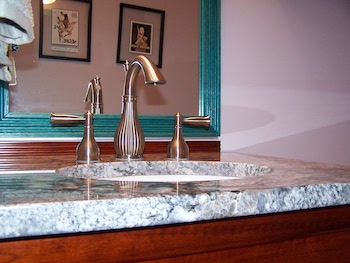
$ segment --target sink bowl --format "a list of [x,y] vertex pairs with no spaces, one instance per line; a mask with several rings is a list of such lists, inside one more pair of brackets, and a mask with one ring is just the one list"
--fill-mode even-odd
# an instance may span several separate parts
[[119,181],[157,182],[186,182],[203,181],[226,180],[231,180],[241,178],[257,176],[261,176],[271,172],[271,168],[263,165],[249,164],[245,163],[223,162],[197,161],[134,161],[130,162],[114,162],[96,163],[71,166],[63,168],[57,170],[57,174],[75,178],[89,178],[98,180]]
[[191,182],[206,181],[229,180],[237,179],[237,177],[223,176],[200,175],[181,175],[175,174],[177,175],[141,175],[123,176],[119,176],[107,178],[97,178],[100,180],[110,181],[131,182],[137,181],[138,182]]

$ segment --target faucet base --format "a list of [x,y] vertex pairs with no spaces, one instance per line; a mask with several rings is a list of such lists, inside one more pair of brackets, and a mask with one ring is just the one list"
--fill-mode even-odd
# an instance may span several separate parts
[[187,161],[190,159],[188,158],[167,158],[167,160],[172,161]]
[[82,160],[76,159],[76,163],[79,164],[86,164],[97,163],[101,161],[99,160]]
[[139,155],[116,155],[115,160],[120,161],[140,161],[144,160],[143,155],[141,154]]

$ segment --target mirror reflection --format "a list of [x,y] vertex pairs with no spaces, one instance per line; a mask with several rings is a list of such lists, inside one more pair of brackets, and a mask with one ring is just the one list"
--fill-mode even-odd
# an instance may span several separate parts
[[[103,113],[110,114],[120,114],[121,100],[125,73],[122,64],[116,64],[116,59],[120,1],[101,0],[93,2],[92,10],[91,43],[91,62],[81,62],[65,60],[56,60],[44,58],[38,58],[39,50],[39,41],[40,1],[32,0],[35,26],[35,39],[32,43],[22,46],[14,54],[17,70],[17,85],[10,87],[10,112],[39,113],[55,112],[68,113],[82,113],[91,106],[83,102],[89,81],[96,76],[100,77],[103,95]],[[199,58],[199,0],[188,1],[184,0],[175,1],[153,0],[137,1],[128,0],[127,3],[165,11],[164,35],[162,73],[166,79],[167,84],[159,88],[144,85],[142,76],[139,77],[137,85],[138,105],[139,114],[172,115],[179,111],[185,115],[198,115],[199,74],[198,70]],[[57,0],[54,5],[63,0]]]

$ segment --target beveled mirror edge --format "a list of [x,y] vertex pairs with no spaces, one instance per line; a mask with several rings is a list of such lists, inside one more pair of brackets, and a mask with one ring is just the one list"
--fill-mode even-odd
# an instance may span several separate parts
[[[209,129],[204,129],[184,127],[184,137],[217,138],[220,134],[220,92],[221,88],[220,75],[221,70],[220,57],[221,52],[220,47],[221,41],[220,37],[221,19],[221,5],[220,0],[200,0],[200,57],[199,108],[199,115],[203,116],[208,114],[211,118],[211,125]],[[51,126],[49,118],[50,113],[22,113],[10,112],[9,107],[9,88],[7,83],[0,81],[0,138],[21,138],[25,137],[38,138],[79,138],[83,135],[83,130],[82,126],[69,127],[61,126]],[[144,115],[139,117],[146,138],[149,137],[171,137],[173,133],[174,116],[150,115]],[[94,122],[95,137],[112,138],[120,118],[119,114],[95,115]]]

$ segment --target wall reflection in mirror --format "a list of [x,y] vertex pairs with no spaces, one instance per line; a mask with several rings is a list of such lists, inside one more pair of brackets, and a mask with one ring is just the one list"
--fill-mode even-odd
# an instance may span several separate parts
[[[55,112],[66,113],[82,113],[91,106],[83,101],[89,81],[97,75],[101,78],[103,93],[104,113],[111,114],[119,114],[121,109],[121,99],[125,73],[122,65],[116,63],[116,59],[120,1],[101,0],[93,2],[92,10],[91,39],[91,62],[85,62],[39,58],[39,35],[40,7],[41,1],[32,0],[35,26],[35,40],[30,44],[21,46],[14,55],[17,68],[17,85],[10,87],[10,112],[41,113]],[[165,11],[165,16],[162,72],[168,83],[160,88],[144,86],[142,77],[139,77],[137,84],[138,106],[139,114],[172,115],[179,111],[186,115],[198,115],[199,49],[199,0],[185,1],[142,0],[142,6]],[[140,5],[140,1],[127,1],[128,4]],[[66,0],[57,0],[53,5]]]

